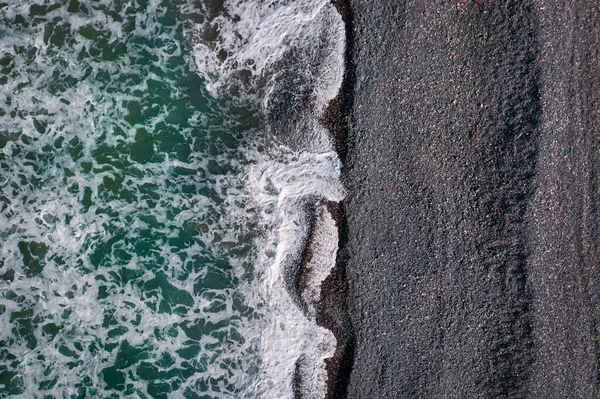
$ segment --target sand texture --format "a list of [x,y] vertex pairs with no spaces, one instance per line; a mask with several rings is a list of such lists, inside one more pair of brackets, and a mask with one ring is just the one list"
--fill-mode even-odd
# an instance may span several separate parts
[[347,240],[340,253],[346,256],[343,274],[347,285],[346,300],[352,367],[345,372],[342,394],[350,398],[597,398],[600,394],[600,213],[599,209],[600,135],[600,2],[579,0],[507,0],[459,2],[447,0],[350,0],[348,77],[346,83],[349,98],[347,152],[344,178],[350,194],[344,205]]

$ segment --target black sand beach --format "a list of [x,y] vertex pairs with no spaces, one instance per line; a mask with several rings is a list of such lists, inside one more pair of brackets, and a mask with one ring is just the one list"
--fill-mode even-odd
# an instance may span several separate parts
[[325,283],[320,322],[333,328],[341,344],[330,371],[332,398],[597,398],[600,394],[600,222],[598,173],[600,169],[600,3],[580,0],[498,0],[457,2],[449,0],[351,0],[343,5],[349,32],[348,61],[345,92],[337,111],[348,122],[338,146],[345,163],[344,178],[350,193],[341,208],[342,248],[335,271]]

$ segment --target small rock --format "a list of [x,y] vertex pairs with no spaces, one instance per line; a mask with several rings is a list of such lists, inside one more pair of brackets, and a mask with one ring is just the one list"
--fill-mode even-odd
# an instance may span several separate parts
[[468,0],[456,0],[454,1],[460,4],[464,4],[468,2]]
[[469,60],[467,60],[465,64],[467,66],[465,67],[470,67],[472,64],[473,63]]
[[476,4],[480,5],[481,6],[485,5],[486,1],[487,0],[474,0]]
[[425,17],[429,17],[431,14],[429,10],[425,10],[423,13],[423,14]]

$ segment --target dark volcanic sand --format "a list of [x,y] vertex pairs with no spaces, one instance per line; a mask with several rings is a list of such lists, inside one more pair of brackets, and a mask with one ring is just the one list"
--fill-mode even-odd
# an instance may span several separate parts
[[451,0],[350,0],[352,25],[350,70],[353,76],[349,118],[348,147],[345,176],[351,194],[344,205],[347,221],[347,261],[337,276],[348,283],[346,301],[352,326],[343,326],[354,355],[351,372],[347,366],[340,380],[343,386],[334,397],[364,398],[597,398],[600,394],[600,223],[598,175],[600,171],[600,3],[594,0],[489,0],[482,7],[471,1],[463,5]]

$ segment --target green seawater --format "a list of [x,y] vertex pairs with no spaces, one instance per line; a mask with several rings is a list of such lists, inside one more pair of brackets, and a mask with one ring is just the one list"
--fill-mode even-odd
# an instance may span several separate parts
[[215,99],[205,91],[205,83],[194,67],[188,34],[192,24],[217,12],[218,2],[199,4],[197,13],[187,13],[177,0],[53,1],[0,1],[0,397],[41,398],[236,398],[256,379],[259,361],[252,356],[257,349],[246,333],[260,327],[260,301],[248,304],[247,288],[254,278],[255,237],[260,234],[253,217],[243,172],[249,163],[248,154],[262,151],[257,107],[222,96]]
[[[45,399],[105,398],[292,399],[296,388],[312,399],[324,397],[327,377],[323,360],[335,353],[334,334],[315,323],[321,283],[335,262],[338,231],[323,202],[342,200],[345,194],[339,179],[341,166],[328,131],[319,124],[325,106],[337,94],[343,74],[344,24],[330,0],[0,0],[0,398]],[[297,292],[297,273],[312,219],[316,230],[305,292]]]

